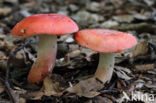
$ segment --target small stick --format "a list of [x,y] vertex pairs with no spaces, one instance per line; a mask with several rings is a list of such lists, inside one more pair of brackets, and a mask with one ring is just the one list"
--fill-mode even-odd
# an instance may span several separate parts
[[9,58],[8,56],[7,67],[5,77],[5,81],[4,79],[0,77],[0,81],[5,85],[6,91],[8,94],[12,103],[18,103],[18,101],[13,90],[10,86],[9,81],[10,65],[11,60],[15,55],[18,51],[22,49],[29,44],[30,44],[31,40],[27,41],[24,45],[20,46],[17,48],[15,50],[12,54],[10,54]]
[[8,81],[9,77],[10,67],[10,62],[11,60],[15,55],[18,51],[22,49],[29,44],[30,44],[31,40],[28,40],[25,44],[20,46],[14,50],[12,54],[10,54],[10,56],[8,58],[7,66],[5,78],[5,81]]

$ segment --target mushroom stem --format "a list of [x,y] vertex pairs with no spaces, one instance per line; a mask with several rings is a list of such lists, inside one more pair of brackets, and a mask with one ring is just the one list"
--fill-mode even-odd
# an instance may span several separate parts
[[46,75],[52,72],[55,62],[57,47],[57,36],[45,35],[41,35],[39,36],[39,40],[38,49],[37,58],[36,63],[35,61],[29,73],[28,77],[28,81],[32,83],[38,83],[42,81]]
[[102,81],[103,83],[108,82],[110,81],[112,76],[114,64],[114,60],[115,54],[113,53],[100,53],[99,59],[99,63],[95,74],[94,77],[95,77]]

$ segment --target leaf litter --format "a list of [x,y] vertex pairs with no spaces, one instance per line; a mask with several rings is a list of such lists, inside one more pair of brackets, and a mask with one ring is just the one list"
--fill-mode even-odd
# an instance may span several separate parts
[[[130,97],[132,92],[138,91],[143,94],[155,94],[155,102],[156,100],[156,65],[156,36],[155,38],[156,30],[156,14],[155,16],[156,7],[155,9],[156,1],[154,0],[124,0],[119,1],[113,0],[100,0],[96,1],[90,0],[78,0],[80,1],[72,0],[67,0],[63,2],[60,0],[43,0],[34,1],[28,0],[0,0],[0,70],[0,77],[4,78],[5,71],[7,66],[7,61],[8,57],[19,45],[23,45],[25,41],[23,38],[16,38],[10,35],[10,31],[15,24],[22,19],[30,15],[38,13],[46,13],[57,12],[61,13],[66,14],[71,17],[77,22],[81,29],[86,28],[102,28],[119,30],[123,31],[130,32],[136,36],[138,40],[138,45],[134,48],[130,50],[119,53],[116,58],[113,76],[111,81],[107,84],[103,84],[95,78],[92,78],[92,76],[95,72],[98,62],[98,54],[95,52],[79,46],[75,42],[72,36],[60,37],[58,39],[58,52],[54,70],[53,73],[44,80],[43,84],[31,84],[27,82],[27,76],[32,64],[36,60],[37,44],[37,38],[35,37],[31,38],[33,42],[28,46],[21,50],[15,55],[11,64],[10,82],[13,89],[19,96],[20,103],[47,103],[51,102],[56,103],[100,103],[137,103],[137,101],[130,101],[122,100],[123,94],[124,93],[128,94]],[[0,82],[0,102],[4,102],[9,103],[9,99],[7,93],[3,91],[5,90],[4,86]],[[149,102],[143,101],[139,101],[142,103],[147,103]]]

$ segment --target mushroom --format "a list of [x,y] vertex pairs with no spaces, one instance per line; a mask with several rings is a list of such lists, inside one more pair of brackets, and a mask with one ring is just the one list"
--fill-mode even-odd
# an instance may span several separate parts
[[57,49],[57,36],[59,36],[71,33],[78,31],[78,27],[77,25],[73,20],[66,16],[59,14],[37,14],[28,17],[24,19],[15,25],[11,32],[12,34],[16,36],[27,37],[37,35],[39,35],[38,51],[37,55],[37,59],[35,63],[33,65],[28,75],[28,81],[32,83],[38,83],[42,81],[43,81],[44,77],[50,73],[52,72],[55,62],[56,55]]
[[132,35],[128,33],[121,32],[113,30],[97,29],[85,29],[77,32],[74,37],[76,42],[81,45],[85,47],[89,48],[92,50],[96,51],[100,53],[99,58],[99,63],[96,71],[94,77],[97,78],[103,82],[103,83],[108,82],[110,81],[112,76],[114,64],[114,60],[115,54],[120,52],[126,49],[131,48],[137,44],[137,42],[136,38]]

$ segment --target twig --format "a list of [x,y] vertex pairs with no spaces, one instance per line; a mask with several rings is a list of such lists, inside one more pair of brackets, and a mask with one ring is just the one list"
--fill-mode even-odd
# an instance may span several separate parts
[[7,67],[5,76],[5,80],[4,81],[1,77],[0,80],[1,81],[4,83],[6,90],[6,91],[8,94],[12,103],[18,103],[18,101],[16,97],[14,92],[10,86],[9,81],[10,65],[11,60],[18,51],[22,49],[26,46],[32,41],[30,40],[28,41],[24,44],[25,45],[20,46],[17,48],[15,50],[12,54],[10,54],[9,58],[8,56]]
[[4,80],[2,77],[0,77],[0,81],[4,84],[5,81]]
[[6,82],[9,78],[10,66],[10,64],[11,60],[18,51],[22,49],[26,46],[32,41],[30,40],[28,40],[24,45],[20,46],[14,50],[12,54],[10,54],[10,56],[8,58],[7,66],[6,73],[5,77],[6,75],[5,80]]
[[14,92],[10,86],[9,82],[7,81],[5,81],[6,92],[7,92],[9,96],[12,103],[18,103],[18,100],[17,100]]

